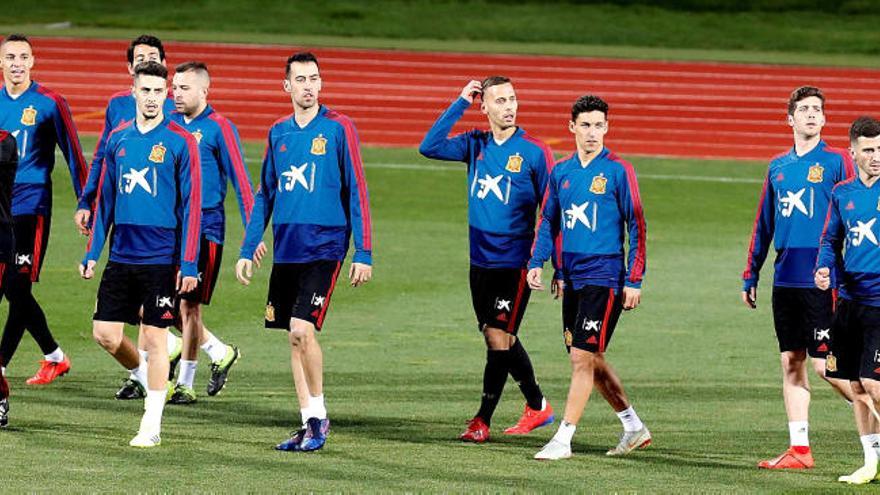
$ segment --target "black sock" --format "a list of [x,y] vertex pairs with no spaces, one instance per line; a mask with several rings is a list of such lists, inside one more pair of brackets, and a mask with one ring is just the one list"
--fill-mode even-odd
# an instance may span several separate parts
[[27,329],[37,343],[44,355],[48,355],[58,349],[59,347],[49,329],[45,315],[39,304],[31,293],[27,293],[27,298],[28,310]]
[[508,373],[508,359],[509,351],[505,350],[490,350],[487,351],[487,358],[483,380],[483,391],[480,409],[476,416],[480,417],[488,425],[489,425],[504,388]]
[[536,380],[534,370],[528,354],[522,345],[518,337],[516,341],[509,351],[508,363],[510,375],[517,383],[527,402],[529,408],[536,410],[541,410],[543,403],[543,394]]

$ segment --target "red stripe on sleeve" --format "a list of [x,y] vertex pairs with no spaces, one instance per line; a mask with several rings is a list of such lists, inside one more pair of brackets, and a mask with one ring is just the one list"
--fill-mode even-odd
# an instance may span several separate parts
[[189,216],[187,230],[187,238],[185,242],[184,261],[194,263],[198,262],[196,254],[200,241],[202,189],[201,182],[201,164],[197,141],[191,134],[174,122],[169,122],[168,128],[175,133],[182,137],[185,141],[190,158],[190,179]]
[[77,173],[81,189],[85,187],[88,171],[83,155],[81,147],[69,107],[66,101],[63,97],[51,90],[42,86],[37,87],[38,92],[52,99],[55,103],[61,116],[67,137],[72,147]]
[[231,127],[229,120],[216,112],[208,116],[213,121],[217,122],[221,129],[222,135],[229,154],[232,160],[233,166],[241,193],[246,219],[249,223],[254,203],[254,198],[252,189],[248,186],[250,183],[245,167],[243,158]]
[[106,172],[106,158],[102,161],[96,195],[94,213],[92,219],[93,226],[89,233],[89,237],[86,252],[91,251],[94,235],[95,225],[99,220],[98,215],[100,211],[100,205],[102,197],[102,190]]
[[758,205],[758,207],[754,223],[749,247],[746,267],[743,273],[743,279],[751,279],[753,275],[752,274],[751,269],[753,261],[756,238],[759,224],[770,178],[769,173],[765,179]]
[[345,134],[348,151],[356,177],[362,221],[363,250],[371,251],[371,218],[367,196],[366,183],[362,160],[360,154],[359,145],[352,121],[347,117],[335,111],[331,111],[326,114],[329,119],[340,123],[343,127]]
[[633,264],[630,268],[629,282],[640,282],[644,271],[646,252],[646,227],[641,199],[638,187],[635,171],[630,163],[617,157],[615,154],[609,158],[623,166],[626,173],[629,191],[632,202],[637,224],[638,238],[636,253]]

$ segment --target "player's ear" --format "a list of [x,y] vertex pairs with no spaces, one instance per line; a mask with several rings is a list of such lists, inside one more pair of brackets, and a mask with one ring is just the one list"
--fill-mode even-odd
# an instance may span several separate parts
[[569,121],[569,130],[573,135],[576,131],[576,125],[574,121]]
[[284,79],[283,81],[283,85],[284,91],[289,93],[292,92],[292,88],[289,79]]
[[787,121],[789,126],[793,127],[794,125],[794,120],[792,115],[788,113],[787,117]]

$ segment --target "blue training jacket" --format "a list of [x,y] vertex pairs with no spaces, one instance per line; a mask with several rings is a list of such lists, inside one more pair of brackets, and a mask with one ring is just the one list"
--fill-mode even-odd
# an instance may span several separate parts
[[240,253],[240,258],[251,259],[271,218],[274,241],[274,262],[279,263],[303,263],[320,260],[344,260],[348,249],[349,239],[353,234],[355,250],[352,262],[372,264],[372,240],[368,190],[360,152],[358,135],[353,122],[346,116],[322,105],[316,117],[302,129],[291,115],[280,119],[271,127],[253,212]]
[[760,270],[767,256],[772,239],[776,252],[774,285],[782,287],[814,288],[813,271],[818,251],[824,216],[828,209],[831,191],[835,184],[855,174],[853,162],[847,151],[827,146],[822,140],[815,148],[802,156],[798,156],[794,148],[773,158],[770,163],[759,202],[748,253],[747,264],[742,276],[744,291],[757,286]]
[[158,126],[146,133],[141,133],[134,122],[125,122],[110,134],[99,180],[94,223],[84,262],[98,260],[111,227],[112,233],[109,260],[131,264],[171,264],[179,262],[183,276],[196,276],[200,242],[201,204],[201,169],[197,142],[193,136],[166,116]]
[[420,145],[419,152],[428,158],[465,162],[468,167],[468,214],[471,264],[485,268],[523,268],[528,262],[534,241],[537,212],[546,190],[548,178],[553,164],[553,156],[549,147],[520,128],[509,138],[501,144],[496,143],[491,132],[476,129],[451,137],[446,137],[471,103],[460,96],[436,121]]
[[59,147],[68,165],[75,193],[78,198],[86,179],[87,171],[76,129],[66,100],[60,95],[32,80],[30,87],[16,98],[11,97],[5,86],[0,89],[0,128],[9,132],[16,140],[18,147],[18,167],[13,188],[12,215],[50,214],[52,201],[51,176],[55,163],[55,147]]

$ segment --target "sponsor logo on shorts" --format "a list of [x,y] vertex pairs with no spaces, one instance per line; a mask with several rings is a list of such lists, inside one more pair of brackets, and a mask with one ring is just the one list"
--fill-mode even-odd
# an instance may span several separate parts
[[824,329],[814,328],[814,339],[818,341],[826,340],[830,339],[830,328]]
[[595,335],[594,335],[587,339],[586,343],[594,345],[598,343],[597,339]]
[[601,320],[584,320],[583,325],[583,329],[588,332],[599,332],[601,325]]
[[511,311],[511,309],[510,305],[511,301],[506,299],[496,298],[495,301],[495,309],[499,310],[510,311]]
[[880,363],[880,350],[875,350],[875,355],[874,359],[875,363]]
[[156,302],[156,306],[159,308],[169,307],[167,308],[173,307],[172,297],[167,297],[157,296]]
[[265,320],[269,322],[275,322],[275,311],[274,306],[270,303],[266,305],[265,316]]
[[166,320],[170,320],[174,319],[174,317],[170,310],[166,310],[164,314],[162,315],[161,319]]
[[836,357],[832,354],[829,354],[826,358],[826,371],[832,372],[836,372],[838,368],[837,367]]
[[325,303],[325,296],[321,295],[316,294],[318,293],[313,293],[311,300],[312,305],[318,307],[322,307]]
[[32,255],[30,254],[16,254],[16,264],[19,265],[31,265],[32,263]]
[[826,343],[822,343],[817,349],[818,352],[826,352],[828,351],[828,347]]

